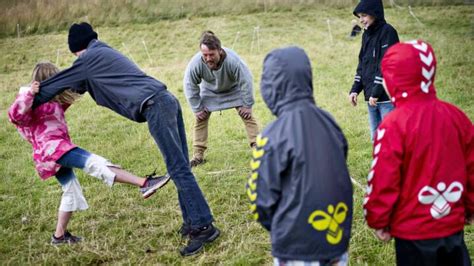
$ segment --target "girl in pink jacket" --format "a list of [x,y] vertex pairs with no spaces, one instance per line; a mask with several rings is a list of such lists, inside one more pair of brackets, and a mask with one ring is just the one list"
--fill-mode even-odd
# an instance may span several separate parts
[[63,193],[59,209],[56,230],[51,239],[51,244],[75,243],[81,241],[80,237],[71,235],[67,230],[68,223],[74,211],[87,209],[88,205],[83,195],[81,187],[72,169],[79,168],[88,174],[98,178],[111,187],[114,182],[131,184],[139,187],[144,198],[148,198],[170,180],[169,175],[154,178],[153,174],[144,178],[138,177],[113,164],[103,157],[91,153],[78,147],[71,142],[64,113],[79,95],[70,90],[66,90],[49,102],[42,105],[33,110],[32,106],[35,94],[39,92],[39,83],[59,72],[58,68],[48,62],[37,64],[33,71],[31,87],[22,87],[16,99],[10,108],[8,113],[10,122],[14,124],[23,138],[32,144],[33,150],[33,159],[39,176],[44,180],[52,176],[56,177],[62,187]]

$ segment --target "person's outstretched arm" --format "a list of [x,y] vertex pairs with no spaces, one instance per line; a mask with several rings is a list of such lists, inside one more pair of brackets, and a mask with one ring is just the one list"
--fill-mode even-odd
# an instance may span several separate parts
[[81,94],[86,92],[85,82],[87,78],[87,74],[85,64],[83,58],[78,58],[73,64],[70,68],[61,71],[52,77],[40,83],[40,91],[36,95],[34,99],[33,105],[33,109],[42,104],[50,100],[62,92],[66,89],[70,88],[76,92]]

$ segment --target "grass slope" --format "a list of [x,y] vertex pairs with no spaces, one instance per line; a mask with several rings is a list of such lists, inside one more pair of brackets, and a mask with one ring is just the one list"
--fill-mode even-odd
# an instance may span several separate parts
[[[37,177],[32,163],[29,144],[21,139],[7,119],[6,112],[20,85],[28,83],[31,70],[37,61],[46,59],[58,64],[62,68],[70,66],[74,59],[67,49],[67,31],[59,33],[26,37],[0,39],[0,124],[0,230],[0,263],[5,264],[227,264],[235,265],[271,264],[269,237],[261,227],[251,220],[244,185],[249,172],[250,150],[247,145],[243,124],[233,109],[213,114],[210,124],[208,163],[195,169],[195,174],[216,218],[216,224],[223,232],[222,236],[199,256],[182,259],[176,249],[184,243],[176,233],[181,221],[175,186],[171,183],[149,200],[143,201],[135,188],[118,184],[111,190],[97,180],[77,171],[91,209],[75,214],[70,226],[72,231],[85,237],[85,242],[77,246],[52,247],[47,242],[53,231],[61,189],[54,179],[43,182]],[[349,40],[345,37],[350,30],[351,8],[338,9],[318,8],[306,10],[196,18],[140,24],[123,24],[117,27],[97,27],[100,38],[130,57],[149,74],[164,82],[179,99],[183,107],[190,149],[193,117],[182,92],[182,75],[187,62],[197,50],[200,31],[211,29],[219,35],[224,45],[234,49],[246,60],[253,74],[256,94],[255,114],[262,127],[274,119],[262,101],[258,90],[263,58],[273,48],[294,44],[303,47],[309,55],[313,65],[314,93],[317,104],[334,115],[348,139],[350,148],[348,163],[351,175],[363,185],[370,165],[371,155],[366,107],[362,104],[356,108],[351,107],[346,98],[353,79],[361,39]],[[419,24],[405,9],[386,9],[387,20],[398,30],[401,40],[420,38],[432,43],[438,58],[437,87],[439,97],[462,108],[472,120],[474,116],[473,51],[472,6],[449,6],[445,7],[419,7],[412,9],[423,24]],[[97,106],[88,95],[68,110],[67,117],[72,138],[78,145],[107,158],[140,175],[147,174],[157,168],[160,173],[165,172],[165,166],[145,124],[133,123],[104,108]],[[393,244],[385,245],[377,241],[365,224],[361,210],[363,191],[355,186],[355,211],[350,251],[351,265],[394,264]],[[472,256],[474,252],[473,226],[466,228],[466,240]],[[259,27],[258,42],[254,35],[255,27]],[[332,40],[328,34],[328,19],[332,34]]]

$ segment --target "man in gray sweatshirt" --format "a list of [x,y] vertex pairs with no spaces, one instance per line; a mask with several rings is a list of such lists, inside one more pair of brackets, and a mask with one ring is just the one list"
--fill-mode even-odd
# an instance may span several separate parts
[[230,49],[222,47],[219,39],[212,31],[206,31],[201,35],[200,46],[200,51],[190,61],[185,72],[183,84],[186,97],[196,117],[193,138],[193,157],[190,163],[192,167],[196,166],[204,162],[204,153],[207,148],[208,130],[208,124],[209,118],[212,112],[232,108],[236,108],[245,125],[250,147],[254,147],[258,130],[258,126],[252,111],[252,107],[254,102],[252,76],[247,66],[239,56]]

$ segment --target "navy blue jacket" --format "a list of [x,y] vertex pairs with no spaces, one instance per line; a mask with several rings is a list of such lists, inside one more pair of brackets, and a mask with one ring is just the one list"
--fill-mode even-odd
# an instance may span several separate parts
[[134,121],[143,122],[147,120],[141,115],[142,106],[144,102],[158,92],[167,89],[164,84],[142,72],[133,62],[119,52],[113,49],[104,43],[97,40],[92,40],[89,44],[86,51],[77,58],[71,67],[62,71],[50,78],[40,84],[40,92],[35,96],[33,108],[52,99],[56,95],[69,88],[81,94],[88,91],[97,104],[111,109],[121,115]]
[[364,13],[375,17],[375,22],[362,34],[362,44],[359,56],[359,61],[353,85],[351,89],[350,93],[364,91],[365,99],[367,102],[370,97],[378,98],[378,102],[391,101],[384,90],[382,84],[382,75],[380,65],[382,59],[388,48],[399,41],[397,31],[389,24],[385,22],[382,0],[362,0],[356,7],[353,12],[357,17],[359,13]]
[[347,142],[340,128],[329,114],[316,106],[313,97],[312,72],[309,59],[302,49],[295,47],[273,50],[265,59],[261,84],[261,93],[266,104],[277,117],[275,121],[268,125],[257,139],[257,148],[253,150],[252,173],[248,180],[247,191],[255,217],[271,234],[273,256],[283,259],[321,261],[335,258],[343,254],[348,248],[352,218],[352,186],[346,164]]

